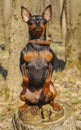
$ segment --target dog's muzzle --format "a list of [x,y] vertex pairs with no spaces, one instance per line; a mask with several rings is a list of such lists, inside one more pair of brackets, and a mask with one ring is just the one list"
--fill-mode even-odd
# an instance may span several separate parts
[[37,28],[32,29],[32,35],[36,37],[38,37],[42,35],[43,31],[44,30],[40,27],[35,27]]

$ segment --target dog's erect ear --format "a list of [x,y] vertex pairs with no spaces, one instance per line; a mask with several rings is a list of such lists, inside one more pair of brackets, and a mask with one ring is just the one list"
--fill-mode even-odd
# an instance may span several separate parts
[[24,22],[28,22],[29,18],[30,18],[31,14],[25,7],[21,6],[21,15]]
[[52,16],[52,9],[51,5],[48,5],[43,12],[43,14],[42,14],[44,18],[48,21],[51,20]]

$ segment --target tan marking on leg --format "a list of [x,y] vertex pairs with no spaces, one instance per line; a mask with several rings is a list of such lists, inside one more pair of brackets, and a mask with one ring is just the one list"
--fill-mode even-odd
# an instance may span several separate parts
[[28,106],[29,105],[25,103],[25,104],[20,107],[19,107],[18,111],[21,112],[25,110]]

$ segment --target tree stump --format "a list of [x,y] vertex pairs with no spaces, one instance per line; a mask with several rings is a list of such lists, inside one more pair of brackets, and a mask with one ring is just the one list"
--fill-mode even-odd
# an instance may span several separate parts
[[26,110],[22,112],[18,112],[14,115],[13,122],[14,130],[76,130],[75,121],[74,113],[73,109],[69,106],[65,104],[60,104],[64,107],[61,109],[62,110],[58,112],[53,110],[53,108],[49,105],[45,105],[41,108],[40,108],[37,106],[29,106]]

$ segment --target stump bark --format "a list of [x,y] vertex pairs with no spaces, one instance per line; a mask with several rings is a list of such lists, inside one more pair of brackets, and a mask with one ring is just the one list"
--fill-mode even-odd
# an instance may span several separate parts
[[14,114],[13,122],[14,130],[76,130],[75,119],[74,113],[73,109],[69,106],[65,104],[60,104],[64,107],[62,107],[61,111],[58,112],[53,110],[53,108],[49,105],[45,105],[41,108],[40,108],[37,106],[29,106],[26,110],[22,112],[18,112]]

